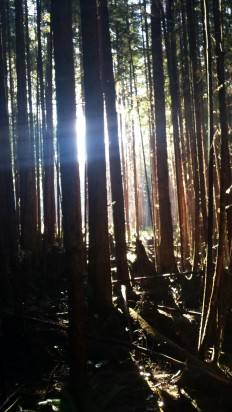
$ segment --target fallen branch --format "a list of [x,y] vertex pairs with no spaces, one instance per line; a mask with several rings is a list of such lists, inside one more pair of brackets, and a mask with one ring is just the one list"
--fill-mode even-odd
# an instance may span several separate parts
[[205,363],[187,351],[171,340],[167,338],[160,333],[156,331],[133,309],[129,307],[129,313],[132,319],[138,323],[146,335],[151,338],[153,346],[155,343],[167,357],[171,357],[182,362],[186,365],[184,373],[181,379],[182,385],[186,386],[190,386],[208,393],[212,396],[216,394],[219,391],[224,403],[232,409],[232,398],[231,400],[232,383],[219,368]]

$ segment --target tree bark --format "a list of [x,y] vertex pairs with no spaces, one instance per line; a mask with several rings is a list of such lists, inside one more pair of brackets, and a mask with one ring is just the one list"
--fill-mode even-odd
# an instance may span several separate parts
[[163,54],[162,53],[162,44],[161,21],[160,6],[159,1],[153,0],[152,5],[151,27],[152,31],[152,47],[153,69],[153,76],[155,99],[155,118],[156,136],[157,158],[157,170],[158,186],[159,202],[160,224],[160,237],[159,258],[158,267],[161,272],[172,271],[177,271],[177,269],[174,255],[173,232],[171,210],[169,191],[169,180],[168,171],[167,150],[166,127],[165,108],[164,85]]
[[113,64],[111,48],[111,44],[109,26],[109,17],[107,4],[107,0],[99,0],[100,34],[101,60],[102,77],[103,91],[105,99],[109,142],[109,154],[112,202],[114,229],[116,258],[116,262],[118,277],[121,281],[128,282],[129,278],[127,259],[127,250],[126,241],[125,222],[124,201],[123,192],[122,175],[120,155],[119,144],[119,134],[118,121],[116,107],[116,97],[115,84],[113,70]]
[[89,265],[88,269],[89,277],[89,284],[94,296],[95,304],[98,308],[104,310],[112,305],[112,295],[109,246],[108,229],[107,196],[106,171],[105,145],[104,138],[104,116],[103,99],[100,73],[99,48],[96,0],[80,0],[81,18],[82,47],[83,57],[84,83],[85,105],[86,129],[87,165],[88,189],[88,195],[89,217],[88,221],[89,227]]
[[16,60],[17,82],[17,117],[18,153],[20,204],[20,216],[21,238],[21,246],[27,250],[31,250],[35,248],[35,242],[36,228],[34,196],[35,192],[35,178],[34,173],[35,163],[34,154],[32,148],[32,143],[30,139],[27,107],[26,64],[25,55],[24,24],[23,7],[22,0],[16,0],[15,5],[16,43]]
[[81,215],[80,187],[77,151],[76,120],[75,81],[74,75],[72,17],[72,4],[71,0],[64,1],[60,0],[52,0],[51,5],[51,18],[54,42],[55,75],[57,107],[57,134],[60,156],[63,224],[64,244],[66,259],[66,274],[68,282],[68,302],[69,324],[69,350],[70,380],[72,392],[80,410],[85,386],[85,372],[86,364],[85,353],[84,320],[85,316],[84,311],[83,281],[84,277],[84,258]]

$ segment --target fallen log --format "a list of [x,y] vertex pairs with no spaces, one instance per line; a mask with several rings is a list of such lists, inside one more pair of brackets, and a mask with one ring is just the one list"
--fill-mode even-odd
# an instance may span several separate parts
[[[220,402],[221,402],[232,411],[232,400],[231,396],[232,390],[232,383],[222,371],[222,370],[215,366],[207,363],[203,361],[160,333],[158,332],[152,327],[133,309],[129,307],[129,313],[132,320],[138,323],[150,342],[155,351],[158,352],[168,359],[171,364],[172,358],[183,364],[183,372],[181,375],[179,383],[182,388],[191,388],[195,391],[199,391],[215,399],[220,398]],[[153,359],[157,357],[154,352]]]

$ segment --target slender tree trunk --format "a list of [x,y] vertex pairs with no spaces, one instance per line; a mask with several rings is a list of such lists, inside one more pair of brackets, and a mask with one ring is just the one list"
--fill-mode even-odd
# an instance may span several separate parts
[[52,0],[51,5],[51,17],[54,40],[55,75],[56,87],[57,111],[57,136],[60,154],[62,197],[63,228],[64,238],[64,245],[66,257],[66,274],[68,283],[69,338],[70,372],[71,388],[79,410],[81,410],[81,402],[85,385],[85,372],[86,362],[85,358],[84,307],[83,285],[84,271],[84,257],[82,233],[81,211],[80,188],[77,151],[76,120],[75,81],[74,75],[72,17],[72,4],[71,0],[64,1],[62,0]]
[[[198,170],[199,182],[196,174],[196,176],[194,184],[196,185],[195,196],[196,201],[195,216],[195,231],[196,229],[195,243],[194,270],[196,270],[199,263],[199,255],[200,235],[202,231],[203,233],[204,242],[207,238],[207,221],[206,198],[206,182],[204,174],[203,154],[202,143],[202,106],[201,102],[200,77],[198,59],[198,53],[196,33],[195,22],[195,0],[189,0],[186,5],[186,8],[188,20],[188,30],[189,44],[191,67],[192,76],[193,98],[196,139],[196,150],[194,146],[194,167],[195,171]],[[200,208],[202,212],[203,228],[200,224],[200,216],[199,218]],[[200,231],[196,228],[199,227]],[[197,204],[199,201],[199,207]]]
[[207,316],[210,303],[210,297],[212,292],[213,284],[214,263],[213,262],[213,243],[214,221],[214,210],[213,212],[214,204],[213,194],[214,172],[214,160],[213,137],[213,100],[212,77],[212,66],[211,39],[208,4],[206,0],[203,0],[204,6],[204,19],[205,37],[206,59],[207,82],[208,114],[208,136],[209,158],[209,164],[208,168],[209,172],[208,197],[208,227],[207,250],[207,256],[205,274],[204,291],[201,322],[199,341],[199,347],[201,347],[202,340],[204,339],[204,328],[207,321]]
[[105,97],[109,144],[109,154],[111,186],[114,229],[116,252],[116,262],[118,277],[122,282],[126,282],[128,285],[129,278],[127,260],[127,250],[126,243],[125,222],[124,203],[121,164],[119,145],[119,136],[118,121],[116,107],[116,96],[113,69],[110,34],[109,27],[109,17],[108,13],[107,0],[100,0],[99,6],[100,30],[101,61],[103,92]]
[[25,36],[26,58],[27,86],[28,102],[28,118],[29,136],[28,153],[31,160],[31,165],[29,174],[29,178],[31,182],[30,194],[31,198],[31,217],[32,223],[31,223],[35,245],[35,248],[38,247],[41,234],[41,227],[38,223],[39,217],[36,205],[39,200],[37,198],[38,194],[36,190],[35,166],[34,143],[34,128],[33,113],[32,90],[32,81],[31,76],[33,68],[31,63],[30,42],[29,30],[28,21],[28,5],[27,0],[24,1],[25,15]]
[[45,101],[46,113],[46,133],[44,145],[46,146],[44,161],[44,193],[46,193],[47,226],[48,245],[52,245],[55,239],[56,225],[55,203],[54,170],[55,161],[54,160],[54,138],[53,115],[53,93],[52,58],[52,35],[50,32],[47,37],[47,55],[46,70],[45,74],[46,78]]
[[[52,69],[51,34],[47,34],[47,49],[46,72],[44,69],[42,54],[41,23],[41,0],[37,0],[37,39],[38,43],[37,62],[38,79],[39,83],[39,89],[42,123],[43,157],[43,172],[42,176],[43,184],[44,235],[44,246],[45,250],[50,247],[54,243],[55,231],[55,208],[54,185],[54,161],[53,138],[53,124],[52,101]],[[46,75],[46,89],[45,87],[44,78]]]

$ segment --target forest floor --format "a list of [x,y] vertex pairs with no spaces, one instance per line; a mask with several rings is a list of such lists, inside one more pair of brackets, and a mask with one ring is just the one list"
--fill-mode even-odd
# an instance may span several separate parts
[[[230,412],[232,408],[232,319],[228,320],[220,366],[212,366],[210,362],[202,362],[198,357],[196,352],[200,317],[200,308],[202,296],[202,273],[185,276],[170,274],[141,276],[142,272],[137,268],[133,272],[132,287],[126,292],[124,288],[121,295],[117,282],[114,282],[114,309],[105,316],[97,313],[88,316],[87,325],[87,355],[88,381],[86,385],[86,395],[85,408],[86,412],[143,412],[147,411],[160,412],[192,412]],[[67,335],[67,289],[65,280],[48,279],[42,297],[38,298],[36,286],[32,285],[24,303],[23,317],[15,317],[12,311],[4,311],[1,318],[1,399],[0,412],[36,412],[63,411],[75,412],[74,404],[68,388]]]

